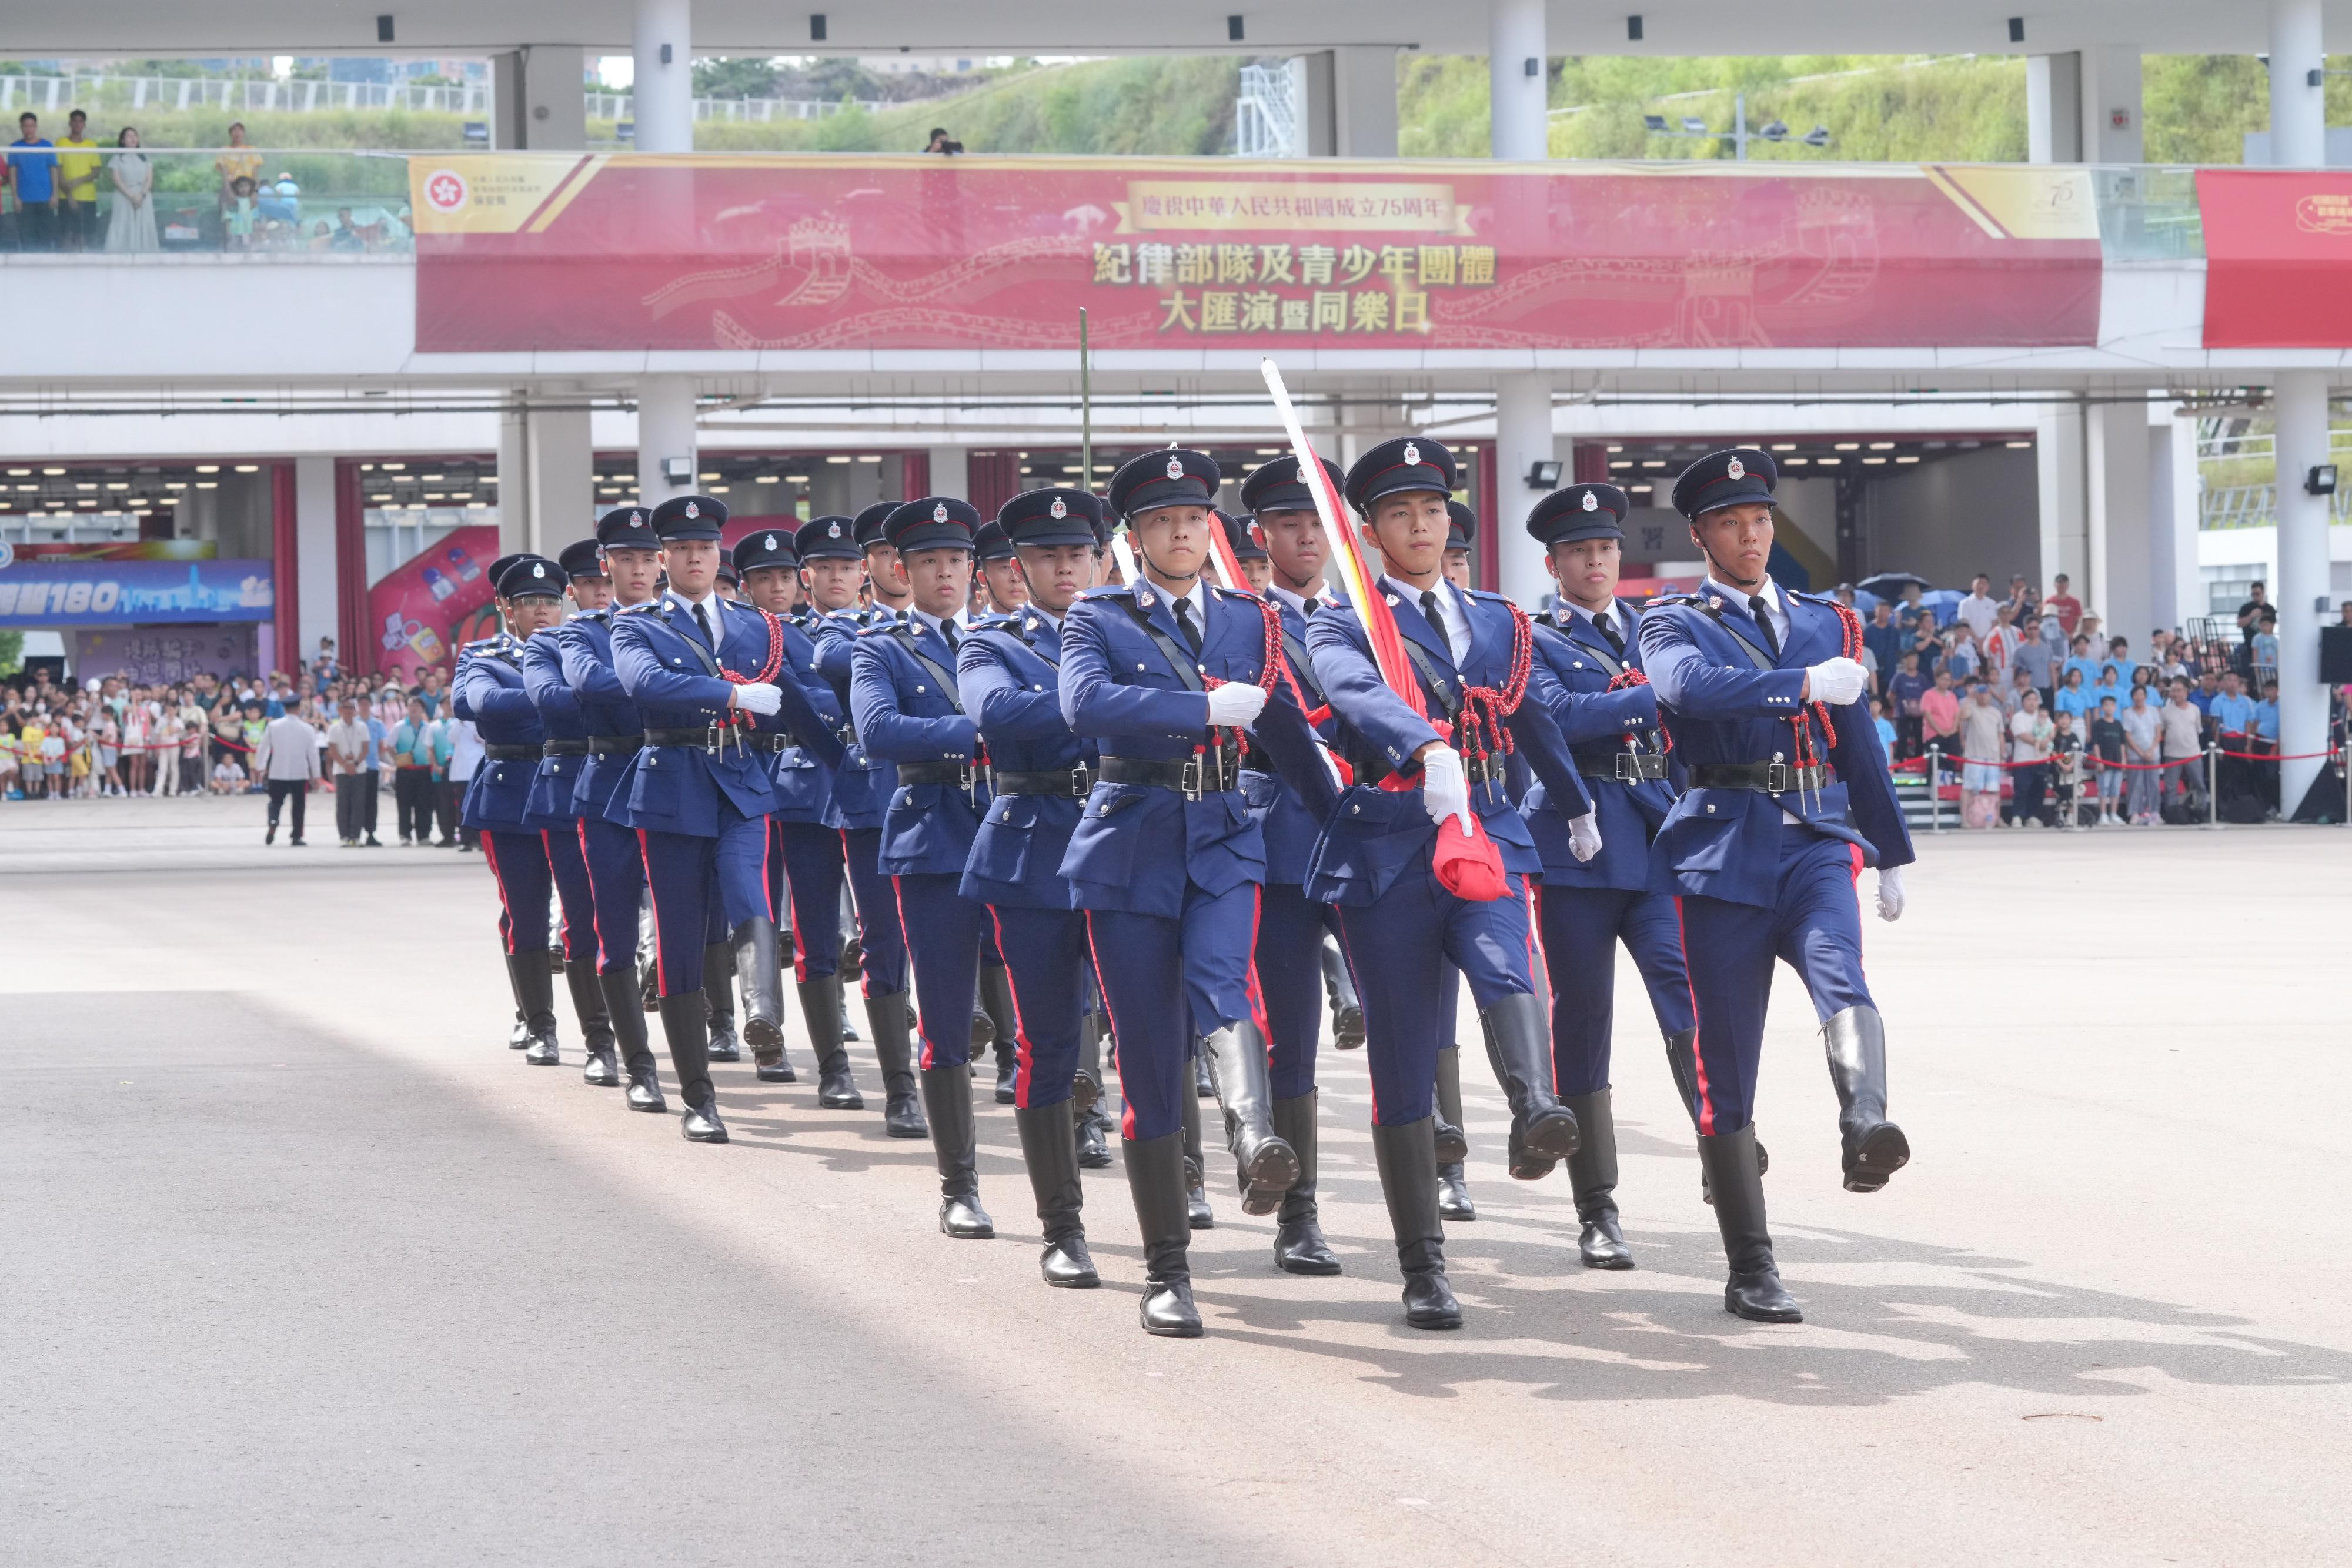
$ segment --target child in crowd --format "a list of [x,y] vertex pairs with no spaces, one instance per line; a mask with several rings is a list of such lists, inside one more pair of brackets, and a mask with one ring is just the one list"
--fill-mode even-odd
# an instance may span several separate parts
[[246,771],[234,755],[224,755],[212,772],[211,792],[215,795],[233,795],[244,792],[247,780]]
[[225,215],[227,233],[227,248],[233,250],[251,249],[255,232],[257,185],[250,176],[240,175],[231,183],[232,204]]
[[2116,697],[2110,695],[2101,698],[2098,713],[2091,720],[2088,748],[2098,764],[2099,805],[2098,824],[2104,826],[2124,826],[2120,807],[2126,774],[2123,769],[2125,734]]
[[2078,813],[2084,758],[2083,737],[2074,726],[2074,715],[2062,710],[2053,716],[2054,730],[2051,737],[2051,759],[2055,826],[2068,830],[2080,825]]

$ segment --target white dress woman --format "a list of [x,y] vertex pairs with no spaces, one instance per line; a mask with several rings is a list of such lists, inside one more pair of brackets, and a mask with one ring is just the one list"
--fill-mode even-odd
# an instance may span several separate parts
[[116,194],[112,203],[105,246],[108,252],[153,252],[160,249],[152,201],[154,173],[152,162],[141,151],[138,131],[125,127],[117,141],[121,150],[110,160],[111,177]]

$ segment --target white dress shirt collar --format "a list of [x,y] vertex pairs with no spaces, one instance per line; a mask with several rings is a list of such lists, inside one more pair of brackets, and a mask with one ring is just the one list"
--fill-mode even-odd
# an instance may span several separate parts
[[[1775,582],[1768,576],[1754,594],[1763,599],[1765,617],[1769,621],[1778,645],[1786,648],[1790,625],[1788,607]],[[1745,609],[1751,595],[1719,581],[1709,575],[1702,586],[1702,591],[1723,597]]]
[[[1462,592],[1442,576],[1428,591],[1434,592],[1442,630],[1457,669],[1466,659],[1473,642],[1466,601]],[[1386,575],[1381,580],[1383,586],[1419,609],[1423,591]]]

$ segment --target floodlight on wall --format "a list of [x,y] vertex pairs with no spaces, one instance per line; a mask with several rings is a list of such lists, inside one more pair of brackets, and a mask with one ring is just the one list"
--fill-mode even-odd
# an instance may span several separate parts
[[2305,477],[2305,489],[2307,494],[2317,497],[2333,495],[2336,489],[2337,465],[2330,463],[2311,466]]
[[1538,459],[1530,462],[1526,476],[1526,482],[1530,489],[1548,492],[1558,487],[1562,473],[1562,464],[1557,460]]
[[1831,139],[1829,130],[1825,127],[1818,124],[1801,139],[1804,144],[1817,149],[1826,146]]
[[1766,140],[1777,142],[1784,140],[1790,134],[1784,121],[1776,119],[1769,121],[1759,130],[1758,133]]
[[665,480],[673,486],[684,486],[692,482],[695,476],[695,466],[692,457],[668,457],[662,460],[662,471]]
[[1643,119],[1645,129],[1653,132],[1665,132],[1668,129],[1666,120],[1663,115],[1652,114],[1644,114]]
[[1681,124],[1685,131],[1696,134],[1705,133],[1707,130],[1706,123],[1703,118],[1686,116],[1682,118]]

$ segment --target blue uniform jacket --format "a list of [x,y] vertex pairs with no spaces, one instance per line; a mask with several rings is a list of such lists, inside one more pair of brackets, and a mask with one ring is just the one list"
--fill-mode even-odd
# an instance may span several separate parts
[[1809,665],[1841,654],[1843,634],[1833,601],[1782,591],[1791,624],[1786,643],[1774,661],[1743,603],[1711,593],[1655,600],[1640,622],[1640,651],[1678,758],[1686,770],[1706,765],[1795,760],[1795,723],[1808,724],[1816,751],[1826,749],[1837,779],[1819,791],[1770,796],[1759,790],[1690,789],[1676,801],[1652,847],[1652,885],[1655,890],[1766,906],[1774,904],[1784,811],[1798,817],[1811,832],[1857,844],[1871,865],[1899,866],[1914,860],[1912,846],[1881,743],[1864,700],[1831,710],[1836,742],[1824,749],[1819,727],[1800,699]]
[[[1579,863],[1570,852],[1567,818],[1551,805],[1549,789],[1537,781],[1522,804],[1539,853],[1546,884],[1640,891],[1650,885],[1649,846],[1676,797],[1675,768],[1669,758],[1670,779],[1632,782],[1590,778],[1590,770],[1612,768],[1631,745],[1654,756],[1664,739],[1654,689],[1642,685],[1610,693],[1607,686],[1623,669],[1641,669],[1639,640],[1629,641],[1622,663],[1588,620],[1561,604],[1536,624],[1535,654],[1552,678],[1552,714],[1573,753],[1597,811],[1603,847],[1591,862]],[[1620,600],[1618,611],[1639,629],[1633,607]]]
[[[547,741],[584,741],[588,731],[580,701],[562,674],[557,627],[535,632],[522,646],[521,664],[526,690],[539,709]],[[587,759],[584,755],[564,754],[541,758],[525,804],[529,821],[537,828],[569,832],[577,831],[576,790]]]
[[[994,771],[1054,772],[1093,767],[1097,747],[1074,733],[1061,710],[1061,632],[1049,617],[1032,612],[993,622],[964,638],[956,672],[965,707],[978,727]],[[1060,868],[1083,804],[1074,796],[998,795],[992,801],[974,839],[961,889],[965,897],[996,905],[1055,909],[1071,908],[1070,884]]]
[[[584,731],[593,737],[640,739],[644,724],[636,706],[621,686],[614,663],[612,631],[615,612],[608,608],[572,618],[553,631],[562,676],[579,702]],[[622,821],[625,798],[616,798],[616,789],[633,759],[627,752],[588,757],[579,773],[573,803],[578,815]]]
[[[896,782],[895,767],[867,753],[853,733],[835,768],[826,825],[844,830],[880,829]],[[815,673],[831,685],[837,706],[845,716],[852,713],[852,652],[858,635],[866,628],[896,622],[895,612],[869,607],[830,612],[820,617],[812,634]]]
[[[616,671],[623,690],[636,703],[646,729],[704,732],[730,709],[733,685],[714,672],[719,666],[748,674],[762,670],[770,654],[768,626],[758,612],[713,596],[720,647],[708,649],[685,601],[667,594],[616,616],[612,634]],[[625,804],[617,819],[635,829],[714,838],[721,829],[719,803],[723,798],[745,817],[766,815],[775,807],[767,754],[731,745],[649,744],[638,751],[615,791]],[[771,718],[758,726],[765,731],[782,731]]]
[[[1265,877],[1264,831],[1239,789],[1188,800],[1178,790],[1139,785],[1097,783],[1062,862],[1078,904],[1173,918],[1181,913],[1187,881],[1213,895]],[[1165,592],[1147,584],[1093,589],[1073,607],[1062,631],[1062,713],[1075,732],[1096,742],[1102,754],[1156,760],[1186,759],[1209,739],[1206,694],[1192,689],[1142,625],[1147,619],[1181,652],[1185,647]],[[1257,685],[1265,665],[1265,605],[1254,596],[1211,587],[1197,674]],[[1306,719],[1279,679],[1254,732],[1285,779],[1311,793],[1320,769]]]
[[[1412,710],[1382,681],[1364,629],[1345,599],[1310,621],[1307,640],[1317,674],[1339,724],[1338,747],[1356,779],[1328,819],[1306,886],[1308,898],[1341,904],[1365,905],[1388,891],[1408,868],[1427,866],[1436,833],[1418,789],[1392,790],[1377,788],[1381,778],[1413,768],[1411,758],[1423,745],[1452,738]],[[1457,669],[1442,627],[1432,628],[1416,604],[1391,591],[1384,591],[1403,638],[1414,645],[1447,688],[1444,698],[1416,665],[1428,713],[1443,718],[1449,700],[1458,706],[1462,684],[1500,687],[1507,675],[1513,640],[1512,606],[1500,594],[1468,592],[1472,644],[1465,667]],[[1517,749],[1555,799],[1572,804],[1576,816],[1591,808],[1550,710],[1556,705],[1550,676],[1540,660],[1532,663],[1526,696],[1505,722]],[[1471,803],[1509,871],[1532,875],[1541,864],[1525,820],[1502,783],[1474,785]]]
[[781,821],[814,825],[826,824],[835,786],[835,769],[844,753],[840,738],[845,711],[830,684],[817,668],[818,657],[807,619],[796,615],[781,621],[785,645],[784,671],[777,683],[786,695],[782,716],[796,743],[774,755],[773,785],[778,806],[774,816]]
[[[963,874],[987,796],[984,776],[978,769],[979,729],[962,709],[953,681],[957,655],[940,633],[922,624],[891,621],[863,631],[852,649],[851,709],[864,752],[892,770],[893,788],[884,815],[877,864],[883,874]],[[939,763],[962,766],[971,771],[971,789],[947,783],[896,784],[895,768],[900,764]]]
[[[1317,791],[1312,806],[1276,772],[1253,768],[1244,773],[1244,792],[1254,813],[1258,817],[1265,838],[1267,883],[1303,885],[1328,813],[1338,794],[1336,783]],[[1305,642],[1307,618],[1287,602],[1267,595],[1280,616],[1286,662],[1309,710],[1308,721],[1327,741],[1337,735],[1337,727],[1307,654]]]
[[538,831],[528,820],[527,798],[537,769],[537,749],[543,744],[544,733],[538,709],[526,689],[520,664],[521,643],[505,632],[461,647],[453,681],[453,705],[458,716],[474,722],[486,747],[529,746],[534,754],[529,758],[485,758],[468,785],[463,801],[463,821],[468,828],[510,831]]

